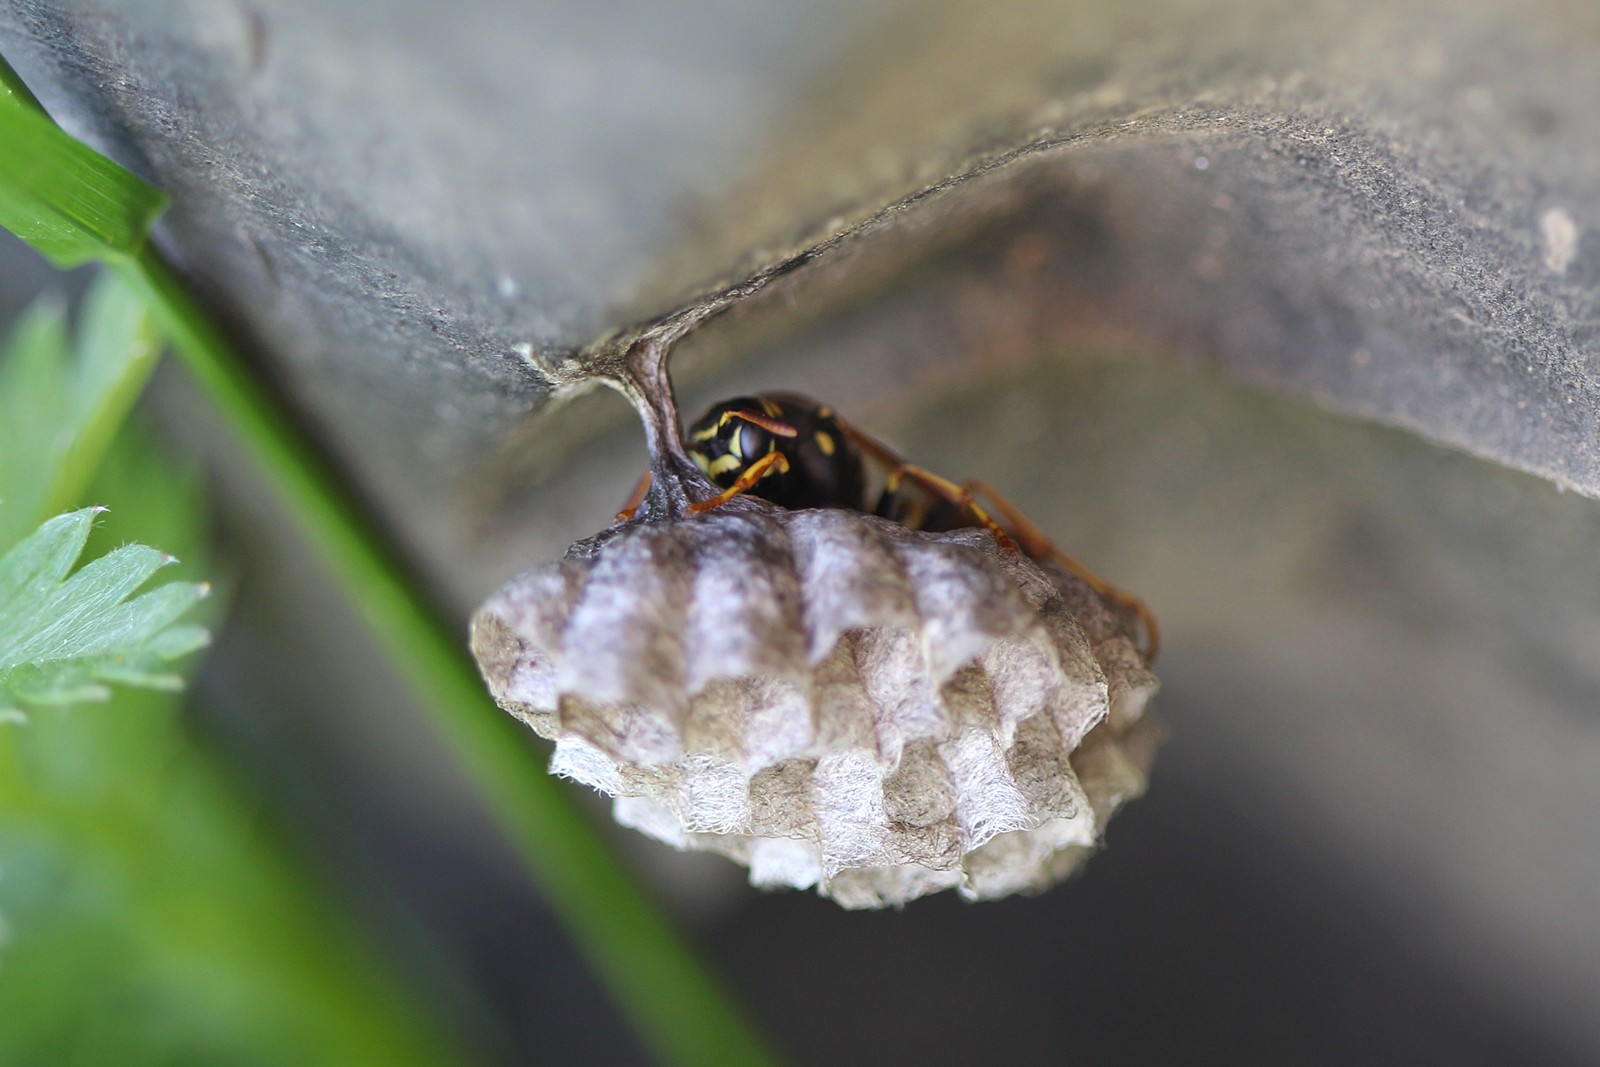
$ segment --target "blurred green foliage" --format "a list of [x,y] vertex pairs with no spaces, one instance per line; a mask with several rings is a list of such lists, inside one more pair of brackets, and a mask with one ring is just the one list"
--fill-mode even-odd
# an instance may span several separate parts
[[[10,1067],[83,1065],[430,1064],[454,1062],[414,1005],[255,816],[250,803],[187,734],[176,694],[119,688],[105,705],[32,707],[28,719],[0,724],[0,1062]],[[132,590],[164,560],[153,550],[108,542],[130,537],[160,545],[185,560],[172,569],[196,578],[205,568],[209,518],[197,477],[177,466],[140,427],[123,419],[155,352],[147,320],[119,282],[107,277],[91,292],[74,347],[59,308],[38,307],[28,316],[0,366],[0,408],[26,416],[8,423],[0,464],[0,510],[34,513],[66,492],[109,508],[96,533],[96,558],[70,579],[86,586]],[[71,563],[94,515],[86,511],[53,520],[58,564]],[[122,597],[111,595],[78,612],[79,630],[100,626],[127,635],[141,628],[116,614]],[[144,597],[165,597],[160,621],[193,600],[193,582],[173,582]],[[18,542],[17,523],[7,514],[0,554]],[[195,628],[187,627],[167,652],[194,645]],[[35,610],[58,585],[32,590]],[[25,615],[24,589],[6,603]],[[104,569],[119,558],[129,564],[114,575]],[[5,605],[0,603],[0,645],[4,644]]]
[[68,336],[68,315],[62,301],[46,297],[37,300],[10,332],[0,353],[0,548],[10,548],[46,519],[75,507],[153,369],[159,350],[155,328],[141,298],[112,277],[96,284],[83,302],[75,344]]
[[[335,918],[323,913],[291,863],[250,828],[237,797],[182,734],[170,699],[122,694],[110,708],[39,714],[33,725],[0,726],[0,868],[0,913],[12,892],[13,968],[0,956],[0,1063],[295,1063],[405,1064],[440,1062],[425,1024]],[[549,779],[525,729],[494,708],[455,624],[444,619],[283,406],[145,239],[165,199],[144,181],[61,132],[0,58],[0,222],[61,266],[93,260],[109,265],[134,296],[104,289],[90,303],[73,363],[58,312],[35,311],[21,333],[22,362],[0,381],[0,419],[16,418],[0,449],[22,456],[0,496],[17,500],[16,513],[81,507],[102,455],[115,468],[124,445],[110,443],[155,358],[149,339],[130,341],[115,357],[98,335],[149,313],[304,529],[415,693],[441,740],[647,1045],[667,1064],[769,1064],[774,1058],[689,947],[593,832],[566,789]],[[124,529],[204,512],[198,498],[161,493],[159,464],[133,467],[96,489]],[[192,559],[204,538],[185,528],[151,540]],[[126,722],[146,722],[135,740],[118,739]],[[19,538],[38,520],[17,517],[10,536]],[[62,767],[77,768],[73,779],[52,777]]]

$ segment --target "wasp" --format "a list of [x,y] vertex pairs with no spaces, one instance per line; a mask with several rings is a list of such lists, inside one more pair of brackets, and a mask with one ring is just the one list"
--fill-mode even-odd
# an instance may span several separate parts
[[[1156,619],[1142,600],[1108,583],[1059,548],[1011,502],[986,482],[974,479],[959,484],[906,461],[890,447],[844,421],[832,408],[793,393],[735,397],[715,404],[686,431],[682,441],[690,457],[721,491],[716,497],[688,505],[691,513],[709,512],[741,494],[751,494],[788,509],[837,508],[864,511],[928,533],[976,527],[990,531],[1003,551],[1021,552],[1037,562],[1056,564],[1087,583],[1097,594],[1135,616],[1143,633],[1142,652],[1151,661],[1160,649]],[[868,490],[867,460],[884,468],[883,484],[874,503]],[[630,519],[651,483],[647,473],[617,520]]]

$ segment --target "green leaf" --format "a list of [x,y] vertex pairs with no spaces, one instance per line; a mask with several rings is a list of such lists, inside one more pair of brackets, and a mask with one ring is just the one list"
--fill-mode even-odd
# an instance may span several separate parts
[[135,254],[144,244],[150,227],[165,206],[165,195],[145,181],[64,133],[7,77],[0,82],[0,223],[60,266],[69,267],[93,260]]
[[[365,939],[372,932],[331,903],[241,775],[232,774],[197,742],[173,694],[122,687],[104,709],[37,708],[25,729],[0,728],[0,920],[11,932],[0,946],[0,1063],[79,1067],[169,1067],[180,1064],[267,1067],[293,1063],[431,1067],[479,1062],[468,1048],[450,1048],[425,1004],[385,968]],[[198,472],[162,453],[158,440],[134,418],[118,434],[88,492],[111,505],[109,520],[94,525],[86,552],[108,556],[126,535],[180,552],[185,562],[167,570],[207,571],[211,519]],[[71,575],[70,551],[35,552],[33,570]],[[178,624],[151,644],[193,648],[199,628]],[[223,597],[212,597],[200,609],[211,614]]]
[[128,599],[172,558],[145,546],[131,545],[116,549],[68,576],[68,571],[81,552],[99,509],[84,509],[53,518],[0,559],[0,709],[17,710],[17,704],[60,704],[108,698],[110,683],[169,689],[180,687],[181,681],[165,664],[204,643],[204,634],[193,627],[174,628],[177,619],[208,591],[201,583],[174,582]]
[[106,272],[93,284],[83,301],[75,347],[76,357],[66,377],[65,403],[67,420],[56,461],[54,482],[39,519],[82,505],[84,489],[99,467],[112,439],[142,392],[162,352],[161,338],[143,298],[114,273]]
[[0,546],[9,546],[44,519],[43,504],[52,487],[62,431],[68,341],[64,308],[57,300],[36,300],[0,348]]
[[56,300],[37,300],[0,350],[0,504],[0,547],[12,544],[47,517],[84,504],[83,491],[154,367],[161,351],[157,331],[142,299],[117,276],[107,273],[97,280],[84,300],[75,346],[69,343],[64,309]]

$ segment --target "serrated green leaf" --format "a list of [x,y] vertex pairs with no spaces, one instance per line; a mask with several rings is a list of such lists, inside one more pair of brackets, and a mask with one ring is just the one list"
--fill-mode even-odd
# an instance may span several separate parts
[[143,246],[151,226],[165,206],[166,197],[152,185],[64,133],[28,99],[7,85],[0,84],[0,181],[0,222],[59,266],[67,267],[102,258],[133,255]]
[[53,479],[54,458],[60,449],[65,421],[64,398],[67,392],[64,371],[69,350],[65,308],[60,301],[44,298],[34,302],[0,347],[0,508],[0,545],[14,543],[45,516],[41,513]]
[[[411,995],[365,950],[358,925],[330,907],[263,820],[260,802],[198,745],[171,695],[118,685],[106,709],[35,708],[25,728],[0,728],[0,909],[15,935],[0,951],[0,1064],[48,1064],[52,1067],[168,1067],[177,1063],[267,1067],[289,1063],[381,1063],[388,1067],[422,1067],[477,1062],[466,1049],[446,1048]],[[90,492],[112,510],[92,527],[84,553],[106,556],[128,535],[181,552],[185,568],[209,569],[206,544],[211,528],[200,477],[174,463],[136,420],[123,428]],[[147,672],[156,683],[173,680],[165,661],[204,642],[204,630],[179,623],[150,643],[150,656],[107,672]]]
[[159,634],[148,643],[148,647],[153,654],[164,660],[175,659],[205,647],[209,644],[210,638],[209,633],[204,627],[192,625],[171,626]]
[[75,347],[68,340],[65,311],[57,301],[38,300],[0,349],[0,506],[0,546],[13,543],[44,518],[82,505],[84,489],[152,371],[160,352],[157,330],[141,298],[114,274],[99,277],[84,300]]
[[[6,683],[13,699],[10,703],[40,706],[64,706],[81,703],[100,703],[110,699],[112,692],[108,685],[93,680],[86,667],[70,666],[58,673],[48,676],[37,668],[29,667],[18,669]],[[8,711],[20,711],[20,707],[8,707]]]
[[84,509],[51,520],[0,559],[0,708],[13,708],[17,703],[54,704],[106,699],[105,682],[171,689],[178,681],[164,663],[204,643],[203,632],[192,626],[170,633],[177,619],[207,593],[205,585],[175,581],[135,597],[133,593],[173,558],[146,546],[128,545],[106,554],[68,577],[66,572],[81,551],[98,509]]
[[115,274],[105,273],[87,292],[81,309],[75,349],[63,401],[66,419],[54,464],[54,477],[39,518],[81,506],[83,491],[97,469],[111,441],[141,393],[161,354],[161,338],[144,299]]
[[[0,558],[0,619],[21,610],[21,605],[28,597],[38,595],[44,588],[65,578],[74,562],[81,553],[97,513],[95,509],[84,509],[47,520],[32,534]],[[0,645],[0,657],[4,657],[4,648]]]

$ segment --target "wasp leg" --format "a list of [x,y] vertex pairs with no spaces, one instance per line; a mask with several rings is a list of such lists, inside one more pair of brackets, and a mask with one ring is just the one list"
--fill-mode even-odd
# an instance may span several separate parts
[[[1143,632],[1142,653],[1147,661],[1154,661],[1160,649],[1160,632],[1154,614],[1141,599],[1106,582],[1073,557],[1056,547],[1046,535],[998,490],[981,480],[971,480],[961,486],[907,462],[893,449],[840,419],[836,422],[859,449],[890,469],[876,513],[882,517],[895,518],[901,480],[912,480],[953,505],[968,508],[976,522],[994,534],[1001,547],[1019,548],[1031,558],[1054,561],[1090,586],[1099,595],[1135,615]],[[1011,529],[1002,528],[974,498],[985,497]]]
[[889,447],[836,418],[836,423],[849,439],[860,451],[885,467],[888,473],[873,514],[917,529],[925,516],[921,508],[903,510],[901,496],[902,472],[910,465]]
[[975,500],[973,492],[968,488],[918,466],[904,462],[889,472],[885,484],[885,494],[897,494],[901,480],[911,481],[951,504],[970,513],[976,524],[989,531],[1003,550],[1015,552],[1020,550],[1016,540]]
[[926,503],[918,501],[902,499],[902,478],[898,473],[906,465],[901,464],[891,468],[872,514],[901,524],[913,529],[922,529],[928,517]]
[[887,445],[865,433],[833,413],[834,422],[850,439],[857,447],[888,468],[893,469],[909,466],[905,459]]
[[1011,532],[1026,554],[1036,559],[1053,561],[1086,583],[1101,597],[1114,603],[1136,616],[1144,635],[1141,651],[1147,661],[1154,661],[1160,650],[1160,632],[1155,616],[1143,600],[1101,579],[1080,562],[1054,545],[1047,536],[1012,503],[994,487],[980,480],[970,480],[962,487],[971,494],[985,498],[1008,525]]
[[618,524],[632,519],[644,499],[653,479],[652,472],[647,471],[641,477],[636,484],[623,508],[616,513],[614,520]]
[[989,530],[1003,549],[1017,551],[1017,545],[1009,535],[973,498],[972,493],[953,482],[925,469],[909,463],[891,448],[834,415],[836,423],[859,449],[889,469],[876,513],[881,517],[896,518],[891,513],[898,505],[899,488],[903,480],[912,481],[951,504],[968,510],[977,524]]
[[735,482],[714,498],[690,504],[687,509],[690,514],[698,514],[717,508],[750,489],[770,473],[784,474],[790,469],[787,457],[781,452],[773,451],[764,455],[743,472]]

